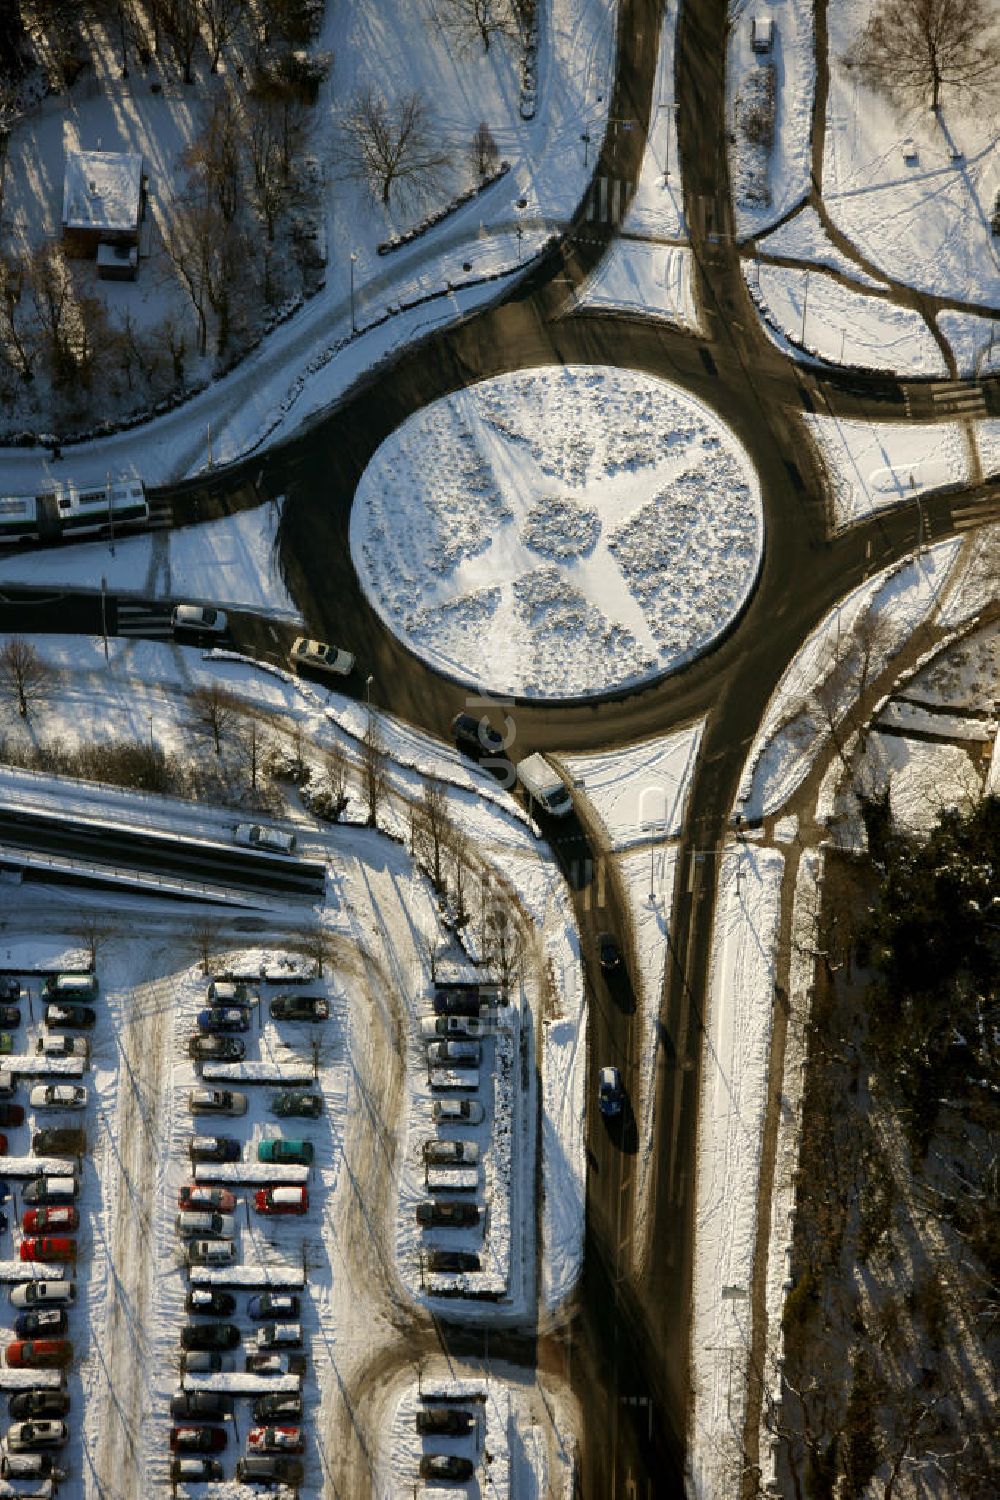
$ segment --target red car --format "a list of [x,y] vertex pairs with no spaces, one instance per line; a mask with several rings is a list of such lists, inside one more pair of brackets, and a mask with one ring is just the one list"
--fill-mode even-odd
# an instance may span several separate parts
[[72,1262],[76,1260],[77,1249],[75,1241],[65,1236],[51,1237],[24,1238],[20,1245],[20,1260],[28,1262]]
[[301,1427],[290,1426],[259,1426],[250,1429],[247,1440],[247,1453],[280,1453],[301,1454],[304,1450],[304,1442]]
[[179,1188],[177,1203],[180,1210],[204,1210],[230,1214],[235,1211],[237,1201],[235,1195],[227,1189],[212,1187],[202,1184],[189,1184]]
[[75,1231],[79,1225],[79,1214],[76,1206],[56,1206],[28,1209],[22,1216],[22,1229],[27,1234],[37,1234],[45,1231],[58,1230],[65,1232]]
[[286,1214],[305,1214],[309,1209],[308,1193],[306,1186],[279,1186],[259,1189],[255,1194],[255,1206],[258,1212],[269,1215]]
[[8,1155],[8,1139],[5,1133],[0,1132],[0,1155]]
[[169,1445],[171,1450],[192,1453],[208,1453],[222,1451],[227,1445],[227,1433],[223,1427],[199,1425],[172,1426],[169,1433]]
[[8,1345],[6,1351],[6,1364],[12,1368],[64,1368],[71,1362],[73,1351],[71,1341],[64,1339],[40,1339],[38,1340],[18,1340]]

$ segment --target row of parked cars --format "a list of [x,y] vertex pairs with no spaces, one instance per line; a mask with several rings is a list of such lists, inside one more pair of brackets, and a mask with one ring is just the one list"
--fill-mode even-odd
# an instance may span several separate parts
[[[237,1321],[239,1295],[223,1287],[191,1285],[184,1300],[188,1322],[181,1329],[181,1369],[186,1373],[218,1373],[231,1368],[241,1347],[247,1372],[265,1375],[304,1375],[306,1367],[300,1293],[265,1289],[246,1297],[245,1314],[252,1326],[246,1332]],[[235,1404],[233,1397],[212,1391],[178,1391],[171,1401],[170,1470],[172,1483],[218,1481],[224,1477],[222,1454],[229,1448]],[[263,1395],[254,1400],[245,1453],[236,1462],[235,1475],[240,1483],[300,1485],[303,1475],[304,1428],[301,1391]],[[175,1229],[186,1247],[189,1266],[225,1266],[235,1264],[239,1252],[236,1231],[242,1195],[227,1187],[191,1182],[179,1188]],[[195,1062],[222,1056],[217,1050],[209,1054],[203,1044],[211,1039],[237,1044],[225,1060],[242,1061],[254,1006],[260,1006],[259,994],[237,980],[213,980],[188,1047]],[[246,1206],[265,1217],[304,1216],[311,1210],[308,1186],[278,1181],[249,1192]],[[247,1113],[250,1099],[245,1091],[201,1087],[191,1090],[188,1101],[192,1115],[240,1117]],[[279,994],[270,1001],[269,1012],[273,1021],[323,1022],[329,1017],[329,1003],[323,996]],[[314,1158],[314,1144],[302,1136],[260,1139],[256,1148],[258,1161],[275,1165],[311,1166]],[[284,1089],[270,1096],[270,1111],[280,1118],[316,1119],[323,1111],[323,1095],[307,1089]],[[244,1143],[233,1136],[194,1134],[189,1147],[192,1163],[241,1161]]]
[[[10,1369],[66,1369],[73,1357],[69,1317],[78,1295],[75,1281],[65,1276],[53,1279],[35,1279],[14,1285],[10,1291],[15,1339],[5,1349],[5,1362]],[[1,1470],[5,1479],[58,1481],[62,1476],[55,1463],[68,1438],[69,1393],[63,1387],[28,1387],[11,1394]],[[22,1184],[19,1256],[22,1262],[73,1265],[77,1257],[79,1179],[75,1174],[63,1176],[40,1175]],[[89,1057],[89,1045],[85,1039],[53,1030],[84,1011],[88,1027],[97,1018],[92,1004],[99,992],[96,974],[64,973],[47,976],[40,985],[46,1028],[35,1043],[38,1055]],[[28,1092],[28,1108],[44,1117],[63,1111],[78,1117],[89,1101],[85,1084],[59,1081],[35,1083]],[[44,1124],[32,1135],[32,1152],[39,1156],[82,1156],[86,1148],[86,1131],[75,1123]],[[0,978],[0,1018],[6,1027],[20,1026],[21,980]],[[25,1109],[13,1100],[14,1086],[9,1074],[0,1073],[2,1123],[18,1127],[25,1122]],[[9,1186],[0,1182],[0,1199],[8,1201]],[[6,1153],[6,1137],[0,1137],[0,1144]]]

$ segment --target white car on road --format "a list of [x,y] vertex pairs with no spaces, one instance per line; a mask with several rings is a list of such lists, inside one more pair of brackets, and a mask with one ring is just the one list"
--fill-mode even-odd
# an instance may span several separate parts
[[227,617],[224,611],[208,606],[182,604],[175,607],[172,613],[171,621],[174,631],[188,631],[214,635],[223,635],[227,629]]
[[295,671],[303,667],[338,676],[347,676],[355,669],[355,655],[330,644],[299,636],[294,642],[289,657],[290,664]]
[[247,823],[238,825],[235,830],[234,837],[235,842],[244,847],[289,855],[295,852],[296,838],[295,834],[271,826]]
[[88,1099],[87,1088],[82,1085],[58,1084],[40,1084],[31,1089],[29,1096],[29,1106],[37,1110],[60,1109],[82,1109],[86,1107]]

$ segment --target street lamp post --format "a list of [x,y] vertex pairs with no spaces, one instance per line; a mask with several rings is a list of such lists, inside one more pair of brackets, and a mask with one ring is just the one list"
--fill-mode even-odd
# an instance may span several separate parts
[[371,702],[371,687],[374,680],[373,674],[366,677],[365,689],[366,687],[366,706],[370,712]]
[[350,297],[351,319],[351,328],[352,334],[357,333],[355,311],[355,265],[357,258],[357,252],[351,252],[350,257]]
[[585,149],[584,164],[585,169],[587,168],[589,155],[589,146],[591,138],[589,132],[583,132],[580,137]]

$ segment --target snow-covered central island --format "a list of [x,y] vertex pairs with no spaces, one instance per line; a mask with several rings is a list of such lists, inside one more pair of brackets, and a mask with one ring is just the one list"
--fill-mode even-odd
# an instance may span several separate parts
[[351,551],[363,588],[376,611],[408,648],[434,668],[480,691],[553,700],[608,694],[663,675],[703,652],[735,618],[754,587],[762,556],[763,516],[758,478],[745,448],[710,408],[669,383],[633,371],[570,365],[504,375],[439,400],[411,417],[380,446],[361,479],[351,515]]

